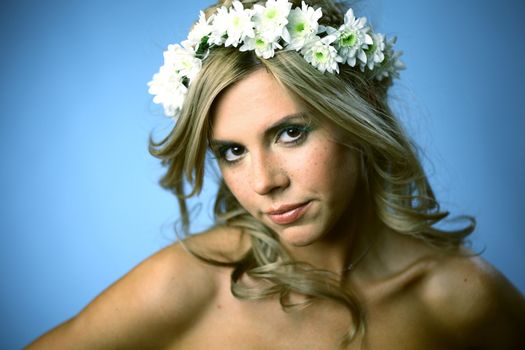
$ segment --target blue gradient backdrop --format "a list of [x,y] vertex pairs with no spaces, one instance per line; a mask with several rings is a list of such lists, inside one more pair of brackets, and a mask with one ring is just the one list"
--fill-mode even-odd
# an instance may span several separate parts
[[[48,329],[74,315],[101,291],[146,257],[173,240],[171,225],[176,218],[177,208],[173,197],[156,185],[163,169],[146,151],[149,132],[162,136],[170,125],[146,93],[146,83],[161,64],[163,50],[168,44],[182,40],[199,10],[210,1],[185,2],[156,0],[125,1],[5,0],[0,3],[1,54],[0,59],[0,146],[2,169],[0,176],[0,271],[2,276],[0,294],[0,349],[16,349]],[[443,205],[455,214],[470,213],[479,219],[479,228],[474,239],[475,247],[487,247],[484,256],[508,276],[513,283],[525,292],[523,216],[525,143],[522,133],[525,128],[523,107],[525,74],[524,25],[525,3],[519,0],[485,1],[447,0],[435,1],[375,1],[359,3],[360,13],[370,17],[377,30],[399,36],[398,47],[405,51],[404,60],[408,66],[394,92],[396,108],[411,134],[426,151],[426,166]],[[211,185],[202,196],[204,206],[197,230],[209,224],[210,196],[215,188]]]

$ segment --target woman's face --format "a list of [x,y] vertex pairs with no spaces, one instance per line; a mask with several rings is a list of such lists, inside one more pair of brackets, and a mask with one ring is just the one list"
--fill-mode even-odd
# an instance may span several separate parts
[[277,81],[263,68],[252,73],[226,90],[217,102],[214,110],[211,146],[219,161],[219,165],[226,184],[239,202],[250,214],[270,227],[279,235],[282,242],[294,246],[305,246],[327,237],[328,232],[347,215],[359,174],[357,157],[354,152],[336,142],[335,130],[325,125],[310,123],[305,111]]

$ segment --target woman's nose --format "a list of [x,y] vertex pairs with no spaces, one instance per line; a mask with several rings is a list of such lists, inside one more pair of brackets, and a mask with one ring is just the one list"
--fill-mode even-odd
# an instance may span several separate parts
[[277,158],[266,153],[254,154],[252,152],[251,161],[251,184],[254,191],[260,195],[265,195],[286,188],[289,184],[289,178],[286,172],[282,167]]

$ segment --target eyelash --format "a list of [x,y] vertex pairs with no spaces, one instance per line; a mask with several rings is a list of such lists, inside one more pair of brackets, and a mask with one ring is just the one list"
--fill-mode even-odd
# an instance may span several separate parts
[[[300,144],[305,141],[309,133],[313,129],[308,125],[286,125],[277,132],[275,142],[279,144],[279,140],[286,132],[293,131],[291,130],[300,132],[300,135],[293,137],[292,141],[281,142],[284,144],[291,146],[295,145]],[[235,148],[241,148],[244,152],[244,147],[235,143],[230,145],[226,145],[218,149],[218,156],[219,160],[229,165],[232,165],[238,162],[242,157],[240,154],[237,159],[231,160],[227,160],[227,152],[228,152]]]
[[283,143],[290,144],[297,144],[301,142],[305,139],[308,134],[309,131],[311,130],[309,126],[305,125],[289,125],[281,129],[277,134],[278,138],[282,137],[282,135],[291,130],[300,132],[300,135],[293,138],[293,140]]

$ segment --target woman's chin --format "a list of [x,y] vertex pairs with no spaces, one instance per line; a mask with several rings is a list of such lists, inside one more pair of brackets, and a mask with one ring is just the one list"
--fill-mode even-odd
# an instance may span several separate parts
[[308,246],[316,242],[319,238],[317,234],[310,229],[302,226],[298,226],[294,227],[290,227],[277,231],[281,242],[282,243],[288,246],[295,247],[303,247]]

